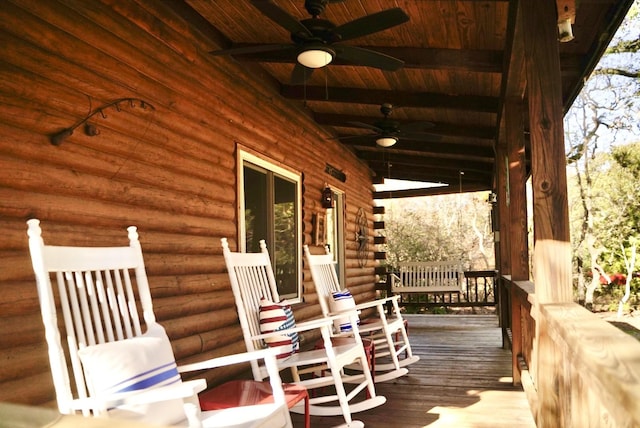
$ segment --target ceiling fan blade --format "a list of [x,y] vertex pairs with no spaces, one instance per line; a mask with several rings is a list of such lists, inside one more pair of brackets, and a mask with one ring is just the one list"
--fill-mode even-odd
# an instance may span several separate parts
[[409,16],[400,8],[392,8],[362,17],[336,27],[333,32],[341,37],[342,41],[348,40],[360,37],[382,31],[409,21]]
[[327,139],[329,140],[343,140],[356,139],[373,138],[377,136],[378,135],[372,134],[366,134],[362,135],[340,135],[335,137],[331,137]]
[[440,142],[443,138],[440,136],[435,134],[423,133],[407,133],[403,132],[400,134],[402,139],[406,140],[410,140],[424,142]]
[[388,71],[395,71],[403,67],[404,61],[398,59],[372,50],[346,45],[336,44],[333,47],[339,57],[355,65],[368,66]]
[[262,45],[254,45],[231,47],[231,48],[208,52],[213,56],[225,55],[238,55],[259,53],[266,52],[281,51],[284,53],[295,50],[295,46],[288,44],[266,44]]
[[349,124],[359,128],[363,128],[367,129],[372,130],[377,133],[380,134],[384,133],[384,130],[378,127],[377,126],[362,122],[346,122]]
[[308,81],[312,74],[314,69],[306,67],[298,63],[296,63],[293,69],[291,76],[291,83],[295,85],[303,84]]
[[406,123],[402,125],[402,131],[411,132],[427,132],[428,129],[432,129],[435,125],[434,123],[426,121],[418,121],[416,122]]
[[251,2],[255,8],[257,8],[262,14],[266,16],[274,22],[287,30],[292,34],[296,34],[300,33],[306,36],[312,36],[312,34],[307,27],[305,27],[302,23],[269,0],[252,0]]

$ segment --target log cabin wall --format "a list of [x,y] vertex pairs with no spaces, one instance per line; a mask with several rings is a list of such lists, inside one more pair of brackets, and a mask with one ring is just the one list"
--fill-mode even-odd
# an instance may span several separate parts
[[[305,113],[303,105],[286,102],[259,72],[246,70],[231,60],[206,54],[214,47],[206,26],[188,26],[183,5],[153,0],[51,0],[47,1],[9,0],[0,7],[0,181],[0,224],[2,228],[0,282],[0,401],[52,406],[54,398],[34,277],[29,258],[25,220],[40,218],[45,242],[61,245],[127,245],[126,226],[138,225],[158,320],[166,327],[179,363],[245,350],[220,247],[220,237],[229,237],[234,248],[237,235],[236,152],[239,144],[303,173],[304,242],[311,243],[311,214],[321,211],[320,198],[325,182],[345,192],[347,281],[359,302],[375,294],[373,256],[364,270],[357,267],[354,220],[359,207],[365,207],[372,220],[371,181],[367,167],[316,125]],[[146,109],[137,101],[108,108],[88,120],[100,131],[98,136],[86,136],[81,126],[59,146],[51,145],[49,136],[85,118],[90,111],[115,99],[131,97],[147,102]],[[320,314],[309,273],[305,271],[305,302],[293,308],[299,320]],[[324,173],[326,162],[346,172],[345,184]],[[212,385],[235,373],[219,372],[204,374]]]

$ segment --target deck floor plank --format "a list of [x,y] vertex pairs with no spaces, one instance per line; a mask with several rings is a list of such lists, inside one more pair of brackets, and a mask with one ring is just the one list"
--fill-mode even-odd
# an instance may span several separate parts
[[[368,428],[388,428],[392,427],[413,428],[429,427],[484,428],[534,428],[535,424],[524,391],[511,385],[511,352],[502,348],[502,336],[496,317],[492,315],[407,315],[409,326],[409,334],[414,353],[421,357],[420,361],[410,366],[408,375],[396,380],[376,385],[377,393],[386,397],[388,401],[380,407],[352,415],[354,419],[363,421]],[[332,427],[344,423],[343,417],[312,417],[311,421],[314,428]],[[303,415],[291,414],[295,427],[303,427]]]

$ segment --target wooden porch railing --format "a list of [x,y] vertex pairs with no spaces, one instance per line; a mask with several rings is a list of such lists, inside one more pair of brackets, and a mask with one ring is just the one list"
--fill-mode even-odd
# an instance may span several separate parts
[[[400,305],[413,308],[448,307],[462,307],[495,306],[497,303],[497,272],[494,270],[485,270],[481,271],[465,271],[460,292],[435,292],[427,293],[423,292],[401,293]],[[392,282],[391,277],[395,273],[391,272],[386,274],[386,281],[378,284],[377,288],[386,292],[388,296],[393,295],[393,291],[391,286]]]
[[559,303],[538,305],[535,300],[534,285],[529,281],[515,282],[508,277],[501,277],[500,284],[501,307],[511,316],[502,318],[503,328],[511,333],[504,336],[511,339],[513,354],[513,372],[514,382],[521,383],[526,392],[538,427],[640,427],[640,342],[576,303]]

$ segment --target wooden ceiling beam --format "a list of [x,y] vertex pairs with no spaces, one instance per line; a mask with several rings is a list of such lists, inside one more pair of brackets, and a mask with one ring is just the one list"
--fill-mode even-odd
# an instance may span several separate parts
[[379,105],[382,101],[405,107],[417,107],[460,110],[493,113],[498,113],[498,97],[480,96],[455,96],[438,93],[422,92],[390,91],[386,90],[340,87],[309,86],[295,85],[281,85],[281,93],[285,98],[312,101],[326,101],[348,103]]
[[[457,70],[488,73],[501,73],[503,61],[503,52],[498,50],[473,50],[429,48],[374,46],[358,46],[363,48],[373,50],[404,61],[404,68],[446,70]],[[266,51],[250,54],[234,55],[235,59],[239,61],[274,63],[295,63],[296,59],[290,52],[276,51]],[[332,65],[353,65],[352,63],[342,60],[339,55],[332,61]],[[229,47],[238,48],[253,46],[261,47],[269,45],[257,44],[239,43]]]
[[[413,179],[426,180],[433,182],[445,182],[450,183],[455,182],[459,182],[459,170],[429,167],[423,167],[417,166],[413,169],[403,166],[409,171],[402,175],[406,179]],[[489,170],[484,173],[465,171],[463,177],[463,181],[472,182],[492,182],[492,170]],[[382,176],[395,178],[393,167],[389,168],[384,165],[370,163],[371,170],[375,172],[377,176]]]
[[[459,176],[457,172],[443,172],[427,170],[422,170],[404,171],[404,175],[400,176],[395,175],[392,170],[390,176],[385,169],[376,170],[372,169],[372,171],[376,177],[389,178],[397,180],[401,180],[417,182],[425,182],[443,184],[454,186],[457,190],[460,185]],[[463,181],[463,183],[489,183],[491,180],[484,177],[473,179],[469,178]]]
[[360,152],[359,158],[366,161],[371,166],[377,168],[383,166],[388,169],[390,164],[392,169],[397,166],[412,168],[424,168],[431,169],[436,168],[458,172],[463,168],[464,173],[470,172],[489,175],[493,172],[493,164],[486,162],[466,162],[454,161],[447,159],[435,159],[430,157],[410,156],[397,155],[391,156],[385,156],[379,153],[369,152]]
[[[453,185],[448,186],[436,187],[416,189],[373,192],[373,199],[386,199],[410,197],[431,196],[448,194],[452,194],[460,192],[459,188],[452,189]],[[463,184],[462,189],[462,193],[465,193],[491,190],[490,185],[489,187],[483,183],[469,183],[467,184]]]
[[[440,135],[464,137],[476,138],[481,139],[494,140],[496,135],[496,129],[492,127],[454,125],[442,122],[432,122],[434,126],[428,129],[429,133]],[[345,127],[355,127],[348,122],[357,122],[373,124],[383,118],[380,116],[361,116],[346,114],[314,113],[313,117],[316,123],[323,125]],[[394,118],[401,126],[415,122],[410,120],[399,120]]]

